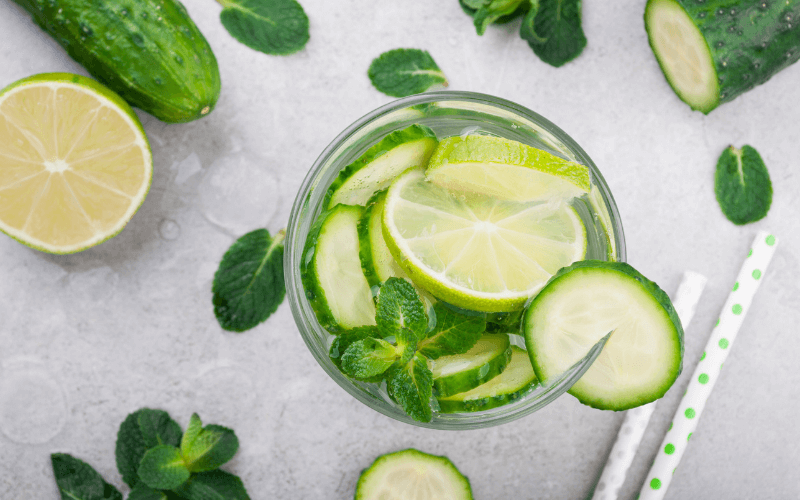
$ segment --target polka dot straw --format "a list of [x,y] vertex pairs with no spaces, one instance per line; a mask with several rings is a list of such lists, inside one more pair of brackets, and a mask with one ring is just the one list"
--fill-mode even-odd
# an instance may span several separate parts
[[759,232],[747,257],[703,353],[689,383],[687,391],[679,405],[669,429],[659,449],[654,463],[646,477],[638,498],[642,500],[658,500],[663,498],[679,462],[686,449],[727,356],[731,349],[743,321],[750,307],[754,295],[760,284],[777,246],[778,240],[772,235],[765,232]]
[[[616,441],[608,458],[603,471],[593,493],[592,500],[615,500],[623,484],[627,471],[631,465],[646,428],[655,409],[656,401],[627,411]],[[684,274],[672,301],[683,326],[687,328],[693,316],[698,302],[707,281],[705,277],[695,272],[689,271]]]

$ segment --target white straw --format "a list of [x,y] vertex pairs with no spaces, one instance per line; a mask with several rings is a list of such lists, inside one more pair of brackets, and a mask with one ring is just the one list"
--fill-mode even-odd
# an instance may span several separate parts
[[[610,453],[591,500],[615,500],[642,439],[644,432],[655,409],[656,401],[627,411],[615,443]],[[688,270],[683,276],[682,280],[674,296],[673,304],[685,331],[694,315],[697,304],[707,281],[703,275]]]
[[712,390],[717,380],[724,362],[733,346],[735,339],[777,246],[778,242],[774,236],[765,232],[759,232],[746,259],[703,353],[689,383],[686,393],[681,401],[668,431],[659,449],[654,463],[648,474],[638,497],[642,500],[659,500],[663,498],[670,484],[673,475],[686,449]]

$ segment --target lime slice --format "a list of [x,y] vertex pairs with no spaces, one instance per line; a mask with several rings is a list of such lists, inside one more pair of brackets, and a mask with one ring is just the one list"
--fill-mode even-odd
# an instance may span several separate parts
[[447,138],[441,141],[430,159],[426,174],[428,180],[442,187],[456,191],[465,191],[482,194],[498,198],[523,202],[556,198],[569,199],[583,195],[590,190],[590,174],[586,166],[560,158],[549,153],[509,139],[480,135],[468,135]]
[[528,298],[536,294],[559,269],[585,257],[586,247],[585,229],[575,210],[563,202],[517,202],[479,196],[453,193],[426,180],[422,170],[412,169],[399,176],[389,189],[384,207],[383,230],[386,242],[396,260],[414,282],[442,300],[465,309],[492,312],[520,310]]
[[96,245],[119,233],[137,210],[147,194],[152,176],[152,157],[146,137],[139,121],[129,106],[116,94],[89,78],[70,74],[54,73],[34,76],[15,83],[0,92],[0,230],[28,246],[47,252],[59,254],[73,253]]

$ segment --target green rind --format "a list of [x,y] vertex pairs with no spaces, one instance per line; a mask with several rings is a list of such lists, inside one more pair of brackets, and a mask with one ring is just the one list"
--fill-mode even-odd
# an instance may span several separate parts
[[[441,413],[454,413],[484,411],[502,406],[518,400],[535,388],[539,381],[532,372],[530,379],[521,384],[516,384],[491,394],[479,395],[470,399],[463,398],[468,393],[457,394],[451,397],[437,399]],[[525,350],[512,345],[512,360],[506,370],[511,369],[515,358],[514,354],[524,356],[523,361],[528,364],[529,360]],[[469,396],[475,396],[476,392],[480,391],[481,385],[473,390]],[[500,374],[497,378],[502,378],[504,374]]]
[[208,43],[191,19],[185,7],[177,0],[139,0],[135,2],[80,0],[43,1],[39,0],[13,0],[30,13],[36,23],[62,46],[72,58],[85,67],[90,74],[118,93],[129,103],[168,123],[188,122],[205,116],[213,109],[219,96],[221,83],[217,61]]
[[330,333],[336,335],[349,329],[338,323],[328,305],[326,294],[321,285],[314,270],[317,252],[318,241],[327,221],[337,213],[344,210],[363,210],[359,207],[344,205],[337,206],[320,214],[309,231],[301,263],[301,278],[307,299],[315,314],[320,325]]
[[[128,103],[124,100],[114,91],[93,79],[80,75],[68,73],[42,73],[19,80],[0,90],[0,101],[7,92],[25,85],[40,83],[59,82],[66,82],[91,89],[109,100],[123,111],[135,125],[142,135],[147,150],[148,172],[147,186],[141,201],[134,211],[131,217],[141,208],[152,184],[153,170],[152,150],[142,125],[136,114]],[[22,244],[39,251],[57,255],[66,255],[80,252],[103,243],[118,235],[131,219],[127,219],[119,229],[102,240],[88,246],[64,251],[39,246],[13,236],[0,228],[0,232],[7,235]]]
[[[334,195],[343,184],[357,172],[368,166],[373,161],[379,157],[389,152],[396,147],[413,141],[422,140],[432,140],[434,141],[430,149],[432,153],[438,141],[434,132],[429,128],[423,125],[415,124],[406,128],[392,132],[384,137],[379,142],[372,146],[355,161],[341,170],[338,175],[329,188],[327,195],[329,204],[327,208],[333,208],[332,199]],[[392,179],[388,179],[386,184],[375,192],[385,189]],[[428,159],[430,155],[424,159],[423,164],[427,164]]]
[[[777,73],[800,59],[800,0],[764,0],[745,2],[738,0],[710,0],[702,2],[691,0],[668,0],[682,8],[696,25],[706,42],[713,60],[719,85],[719,93],[716,100],[703,107],[696,107],[687,102],[694,109],[707,114],[720,105],[730,101],[758,85],[763,84]],[[644,18],[650,44],[656,54],[650,32],[649,21],[653,5],[666,0],[648,0]],[[668,78],[668,82],[679,97],[686,102],[678,88]],[[664,66],[659,59],[659,63],[665,75]]]
[[684,331],[680,320],[668,295],[655,283],[649,280],[627,263],[590,260],[583,260],[575,263],[558,271],[548,282],[527,308],[523,320],[523,331],[531,363],[538,379],[542,381],[546,378],[536,356],[535,341],[531,339],[529,324],[539,301],[548,295],[549,291],[573,271],[583,269],[599,269],[603,271],[611,271],[623,274],[638,282],[644,292],[649,294],[663,310],[673,326],[679,347],[679,355],[677,359],[677,365],[672,368],[674,376],[669,380],[657,391],[642,395],[623,403],[596,398],[589,394],[581,393],[573,389],[567,391],[583,404],[598,409],[620,411],[640,406],[658,399],[664,395],[681,373],[684,353]]
[[392,466],[393,462],[410,459],[419,462],[420,470],[423,471],[432,466],[446,468],[459,483],[451,485],[451,491],[463,490],[462,500],[472,500],[473,498],[470,482],[447,457],[428,454],[415,449],[407,449],[378,456],[373,463],[362,472],[357,483],[354,500],[374,500],[375,496],[370,489],[370,480],[383,469]]
[[[474,389],[484,383],[501,374],[510,361],[512,353],[510,342],[506,334],[487,334],[478,341],[489,338],[495,339],[503,337],[504,341],[493,357],[483,365],[460,371],[444,377],[434,378],[433,383],[435,393],[438,398],[443,398]],[[440,363],[457,358],[471,358],[469,352],[463,354],[444,356],[436,360],[435,363]]]
[[364,273],[370,286],[379,286],[382,282],[379,277],[375,266],[370,235],[370,221],[373,215],[374,210],[382,207],[380,202],[385,199],[386,189],[375,194],[368,202],[358,225],[359,247],[359,255]]

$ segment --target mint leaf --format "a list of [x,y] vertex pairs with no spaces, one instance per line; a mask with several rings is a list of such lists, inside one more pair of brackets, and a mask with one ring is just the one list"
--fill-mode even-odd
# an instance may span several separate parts
[[234,475],[221,470],[213,470],[215,471],[203,472],[195,475],[186,483],[175,491],[183,498],[190,500],[251,500],[240,478]]
[[230,331],[241,332],[254,327],[265,320],[277,310],[285,295],[285,283],[283,269],[283,257],[285,232],[281,231],[272,239],[267,229],[258,229],[243,236],[234,243],[225,254],[215,275],[212,288],[214,311],[221,328]]
[[301,5],[296,0],[218,0],[223,7],[220,17],[221,22],[228,32],[241,43],[255,50],[272,55],[288,55],[303,49],[309,39],[309,20]]
[[235,455],[239,445],[238,439],[232,430],[218,425],[208,425],[203,427],[199,416],[195,413],[191,417],[189,426],[184,434],[180,451],[187,468],[190,472],[200,472],[215,469],[227,462]]
[[125,417],[118,431],[115,451],[117,467],[124,481],[132,488],[139,483],[137,471],[142,458],[147,450],[161,444],[179,446],[182,434],[181,428],[165,411],[143,408]]
[[384,373],[394,362],[398,358],[395,346],[381,339],[370,338],[366,338],[355,342],[349,346],[341,359],[342,367],[344,372],[349,375],[356,378],[369,378]]
[[67,454],[56,453],[51,455],[52,466],[58,489],[63,500],[122,500],[122,494],[113,486],[108,483],[89,465],[82,461]]
[[138,469],[138,473],[139,477],[144,484],[155,489],[172,489],[177,487],[190,478],[190,472],[184,462],[179,449],[174,446],[165,444],[157,446],[148,450],[143,457]]
[[543,61],[555,67],[559,67],[577,57],[582,51],[586,45],[586,39],[581,26],[581,0],[538,0],[538,9],[535,1],[523,21],[520,30],[520,36],[526,40],[536,55]]
[[515,14],[523,3],[524,0],[487,0],[475,12],[473,18],[475,27],[478,35],[483,35],[487,26],[498,21],[502,17]]
[[372,61],[367,74],[375,88],[384,94],[395,97],[404,97],[423,92],[435,85],[449,86],[445,76],[428,52],[420,49],[395,49],[383,53]]
[[[514,12],[500,17],[494,21],[494,24],[504,24],[509,22],[526,13],[530,6],[530,0],[521,0],[519,7]],[[486,4],[491,2],[493,0],[459,0],[459,3],[465,13],[471,17],[474,17],[477,11]]]
[[433,331],[429,332],[428,337],[418,344],[417,351],[421,354],[431,359],[436,359],[442,356],[465,353],[475,345],[486,329],[486,322],[482,316],[469,316],[455,312],[440,303],[436,303],[433,308],[436,315],[436,325]]
[[406,364],[393,367],[388,379],[388,389],[390,394],[403,408],[405,412],[415,420],[428,423],[432,417],[432,411],[430,405],[430,399],[432,395],[433,380],[431,371],[428,367],[426,358],[419,354],[415,354]]
[[734,224],[741,225],[759,220],[766,216],[770,208],[773,194],[771,181],[766,167],[759,153],[749,145],[744,145],[741,150],[730,146],[724,150],[718,161],[715,176],[715,192],[717,200],[724,215]]
[[380,287],[376,307],[376,323],[382,334],[387,337],[392,335],[407,334],[413,336],[418,340],[423,337],[427,329],[427,319],[424,305],[413,286],[407,280],[391,277]]
[[140,481],[131,491],[126,500],[169,500],[170,498],[166,492],[150,488]]
[[332,343],[329,351],[329,355],[333,363],[343,372],[341,359],[350,345],[357,341],[369,338],[379,339],[383,337],[376,326],[364,326],[351,329],[344,332],[335,337]]

